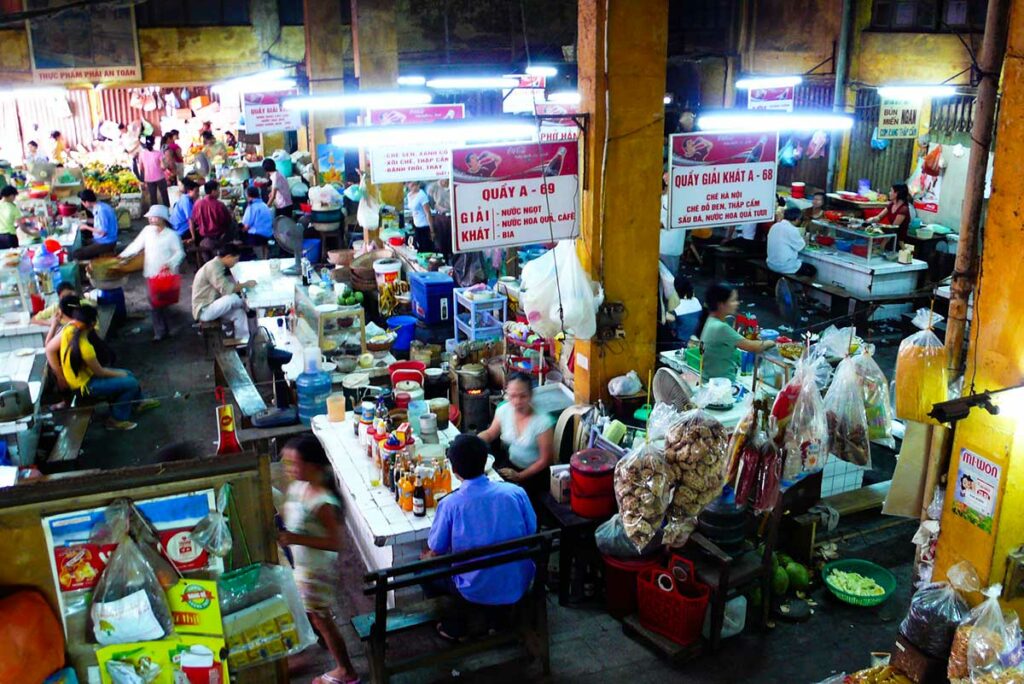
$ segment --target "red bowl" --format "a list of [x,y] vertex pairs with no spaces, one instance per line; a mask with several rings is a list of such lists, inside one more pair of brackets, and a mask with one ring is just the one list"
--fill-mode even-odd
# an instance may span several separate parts
[[863,218],[868,219],[876,216],[880,214],[884,209],[882,208],[863,208]]
[[300,206],[300,210],[304,213],[311,213],[312,209],[311,204],[307,203],[301,203]]
[[824,235],[820,235],[816,237],[817,243],[822,246],[833,246],[835,243],[835,238],[828,236]]
[[842,212],[832,210],[828,210],[824,212],[825,218],[830,221],[834,222],[838,222],[843,216]]
[[401,237],[395,237],[393,236],[388,239],[391,246],[399,247],[405,245],[405,240]]

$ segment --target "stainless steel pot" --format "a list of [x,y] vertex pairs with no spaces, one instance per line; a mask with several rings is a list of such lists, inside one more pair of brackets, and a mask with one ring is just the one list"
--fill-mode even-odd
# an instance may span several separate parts
[[462,390],[484,389],[487,385],[487,372],[485,368],[482,364],[474,363],[459,368],[456,372],[459,377],[459,383]]
[[34,407],[31,397],[28,383],[19,381],[13,381],[8,378],[0,378],[0,421],[13,421],[32,414]]

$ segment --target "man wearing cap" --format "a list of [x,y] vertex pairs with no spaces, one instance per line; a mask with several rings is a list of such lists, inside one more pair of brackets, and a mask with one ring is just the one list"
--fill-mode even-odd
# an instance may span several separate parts
[[[140,252],[144,253],[143,275],[150,280],[164,272],[176,273],[185,256],[180,237],[170,226],[170,213],[165,205],[151,205],[145,216],[148,220],[148,224],[130,244],[120,254],[121,260],[126,261]],[[151,312],[153,325],[154,341],[160,341],[170,334],[169,307],[154,306],[151,300]]]
[[94,191],[86,189],[78,193],[83,206],[94,215],[91,221],[80,225],[80,229],[92,235],[91,242],[76,250],[72,255],[73,259],[80,261],[91,259],[116,252],[116,248],[118,233],[118,220],[114,210],[108,203],[99,201]]

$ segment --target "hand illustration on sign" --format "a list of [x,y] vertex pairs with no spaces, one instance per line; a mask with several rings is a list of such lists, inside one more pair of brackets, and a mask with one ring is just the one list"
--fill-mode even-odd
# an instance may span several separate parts
[[713,143],[702,137],[698,138],[690,138],[684,141],[683,148],[683,158],[690,161],[704,162],[713,147]]
[[380,125],[387,125],[400,124],[404,123],[406,119],[406,115],[400,111],[393,110],[389,110],[382,115]]

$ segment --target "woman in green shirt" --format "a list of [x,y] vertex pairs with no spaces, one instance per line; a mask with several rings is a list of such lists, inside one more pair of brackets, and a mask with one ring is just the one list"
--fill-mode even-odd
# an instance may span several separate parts
[[736,349],[756,353],[761,353],[776,346],[774,341],[749,340],[743,337],[726,321],[727,317],[736,315],[740,302],[737,291],[730,286],[720,283],[713,283],[705,293],[703,319],[699,328],[701,342],[703,346],[703,380],[720,377],[735,381],[739,368],[739,363],[736,353]]

